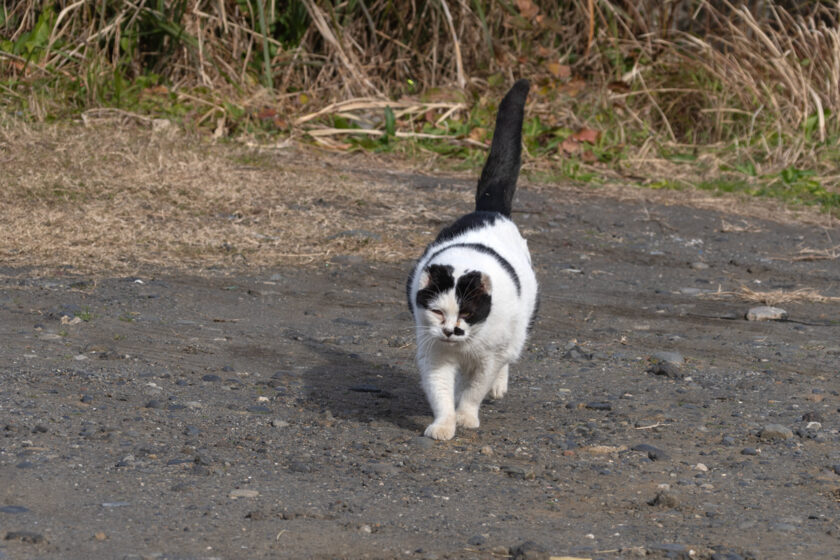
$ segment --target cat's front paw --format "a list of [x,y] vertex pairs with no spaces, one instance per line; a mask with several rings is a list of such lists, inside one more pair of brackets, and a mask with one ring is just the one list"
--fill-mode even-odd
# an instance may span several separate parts
[[473,429],[478,428],[480,424],[477,412],[465,411],[458,411],[456,414],[457,425],[467,428]]
[[424,434],[427,437],[438,440],[448,440],[452,439],[455,433],[456,425],[453,419],[449,419],[439,422],[434,422],[427,427]]
[[504,380],[496,380],[496,381],[491,388],[489,395],[492,399],[497,400],[503,398],[507,391],[507,379]]

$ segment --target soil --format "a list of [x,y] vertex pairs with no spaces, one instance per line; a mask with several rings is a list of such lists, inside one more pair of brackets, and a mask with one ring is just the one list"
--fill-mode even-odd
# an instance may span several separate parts
[[[529,239],[542,291],[542,309],[525,354],[511,370],[511,390],[503,400],[483,404],[479,430],[460,429],[452,441],[437,442],[420,436],[431,419],[415,368],[412,323],[404,301],[404,280],[411,262],[382,262],[352,252],[304,266],[188,274],[154,269],[130,277],[14,267],[0,270],[0,558],[549,558],[840,558],[840,264],[836,257],[839,229],[739,216],[717,210],[600,195],[521,184],[514,217]],[[410,199],[419,188],[445,206],[473,188],[472,180],[347,169],[351,178],[375,175]],[[781,304],[788,320],[747,321],[747,311],[761,303],[738,296],[743,286],[755,293],[813,289]],[[353,232],[376,244],[376,231]]]

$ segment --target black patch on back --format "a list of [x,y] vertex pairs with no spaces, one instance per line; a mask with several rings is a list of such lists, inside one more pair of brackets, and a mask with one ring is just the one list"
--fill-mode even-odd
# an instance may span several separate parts
[[435,240],[435,243],[439,243],[453,239],[465,232],[470,230],[477,229],[487,226],[492,226],[501,215],[500,213],[489,211],[478,211],[463,216],[457,220],[452,224],[441,230]]
[[503,257],[493,249],[486,245],[478,243],[456,243],[447,246],[434,253],[428,260],[430,261],[443,252],[453,248],[468,248],[486,254],[495,258],[498,263],[509,275],[515,285],[517,295],[521,295],[521,284],[518,275],[511,264]]
[[454,268],[449,265],[444,265],[434,264],[427,267],[429,278],[429,284],[424,288],[418,291],[416,298],[416,302],[419,307],[428,308],[428,306],[438,295],[451,289],[456,285],[453,276]]
[[486,292],[482,283],[482,273],[475,271],[463,274],[458,280],[455,290],[456,297],[459,307],[459,313],[463,315],[466,322],[471,325],[485,321],[490,312],[491,306],[491,296]]
[[531,314],[527,328],[527,331],[530,332],[533,328],[537,319],[541,301],[540,293],[538,289],[536,296],[535,304]]

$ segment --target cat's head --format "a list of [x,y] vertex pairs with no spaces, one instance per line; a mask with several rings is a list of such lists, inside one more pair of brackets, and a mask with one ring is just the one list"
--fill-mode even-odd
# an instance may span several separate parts
[[433,264],[425,268],[421,274],[416,299],[418,317],[426,328],[429,336],[448,343],[456,343],[468,340],[474,331],[489,315],[491,307],[491,282],[488,276],[478,271],[466,271],[456,277],[453,266]]

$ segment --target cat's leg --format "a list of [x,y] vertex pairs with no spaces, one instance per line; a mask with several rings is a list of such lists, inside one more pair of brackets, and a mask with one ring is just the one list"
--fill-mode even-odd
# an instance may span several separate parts
[[500,368],[497,374],[489,393],[493,399],[501,399],[506,393],[508,388],[509,368],[508,364],[506,364]]
[[455,391],[455,378],[457,371],[455,365],[446,364],[422,369],[422,385],[433,412],[434,420],[426,429],[424,435],[433,439],[448,440],[454,436],[456,425],[456,419],[454,395]]
[[478,428],[480,424],[478,416],[478,410],[481,403],[495,381],[498,367],[494,362],[490,364],[483,364],[473,372],[472,376],[465,380],[465,387],[461,394],[456,413],[457,425],[469,428]]

